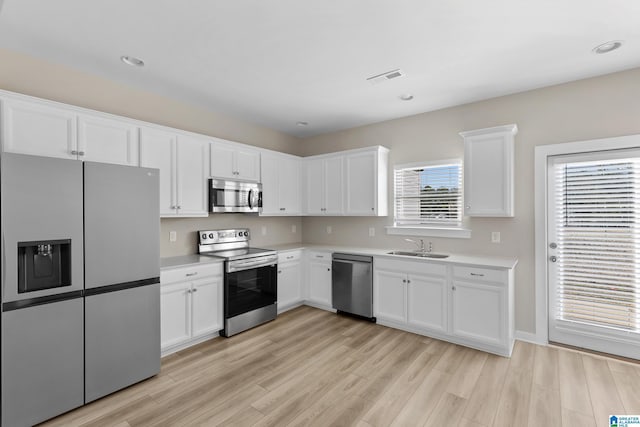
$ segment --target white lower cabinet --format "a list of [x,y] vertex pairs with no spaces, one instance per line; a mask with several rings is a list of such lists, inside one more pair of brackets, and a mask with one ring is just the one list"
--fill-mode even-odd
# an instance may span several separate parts
[[445,340],[505,356],[511,356],[514,340],[513,289],[513,270],[441,264],[435,262],[395,260],[387,257],[374,259],[374,315],[381,324]]
[[292,251],[288,252],[279,253],[278,264],[277,294],[278,314],[302,304],[303,299],[302,294],[302,276],[301,251]]
[[447,331],[447,282],[446,269],[443,265],[420,262],[396,261],[384,259],[376,259],[374,274],[374,314],[381,323],[390,322],[395,326],[405,327],[410,330],[416,329],[420,330],[440,332]]
[[212,264],[161,270],[161,349],[163,356],[217,335],[223,327],[223,288],[222,263]]
[[309,251],[306,258],[307,262],[307,288],[306,303],[313,306],[324,309],[332,309],[332,294],[331,283],[332,279],[331,266],[332,257],[331,252],[323,252]]

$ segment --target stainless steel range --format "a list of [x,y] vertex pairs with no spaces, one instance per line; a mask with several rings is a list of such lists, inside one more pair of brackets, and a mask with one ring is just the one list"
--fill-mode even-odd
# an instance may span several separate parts
[[221,332],[222,336],[228,337],[274,319],[277,315],[277,252],[273,250],[249,247],[250,233],[248,229],[217,230],[199,231],[199,253],[202,255],[218,257],[225,260],[224,288],[224,328]]

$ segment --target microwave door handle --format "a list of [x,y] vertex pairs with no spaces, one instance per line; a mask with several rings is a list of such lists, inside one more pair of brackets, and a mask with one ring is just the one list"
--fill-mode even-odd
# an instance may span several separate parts
[[259,190],[258,195],[257,207],[261,208],[262,206],[262,191],[260,191]]
[[248,204],[250,209],[252,209],[253,208],[252,203],[252,195],[253,191],[251,188],[248,193]]

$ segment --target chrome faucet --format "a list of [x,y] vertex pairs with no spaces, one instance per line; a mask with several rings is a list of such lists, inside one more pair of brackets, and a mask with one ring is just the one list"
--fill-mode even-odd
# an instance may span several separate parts
[[418,247],[420,252],[425,253],[430,253],[432,250],[432,243],[430,240],[428,243],[428,249],[425,248],[425,246],[424,239],[419,239],[419,244],[418,241],[412,239],[406,238],[405,241],[411,242],[415,244]]

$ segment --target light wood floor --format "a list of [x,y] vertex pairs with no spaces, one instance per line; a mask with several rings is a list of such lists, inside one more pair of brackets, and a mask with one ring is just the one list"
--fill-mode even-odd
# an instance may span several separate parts
[[50,421],[46,426],[194,426],[198,425],[261,426],[327,426],[331,425],[378,426],[606,426],[608,414],[640,414],[640,365],[564,349],[518,342],[510,359],[306,307],[301,307],[282,315],[275,321],[228,339],[218,338],[163,359],[161,373],[153,378]]

